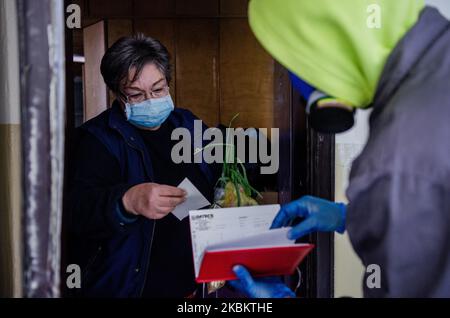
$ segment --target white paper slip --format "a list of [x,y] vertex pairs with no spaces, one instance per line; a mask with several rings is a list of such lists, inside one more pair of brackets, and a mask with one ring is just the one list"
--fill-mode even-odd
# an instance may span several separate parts
[[235,208],[213,209],[194,211],[189,211],[192,243],[194,258],[194,265],[197,277],[204,251],[207,247],[229,241],[233,241],[237,239],[268,232],[273,221],[276,215],[280,209],[280,205],[264,205],[256,206]]
[[179,184],[178,188],[185,190],[187,193],[186,197],[186,201],[176,207],[172,213],[181,221],[189,215],[189,211],[193,210],[197,210],[206,206],[210,206],[210,203],[202,194],[192,183],[187,177]]

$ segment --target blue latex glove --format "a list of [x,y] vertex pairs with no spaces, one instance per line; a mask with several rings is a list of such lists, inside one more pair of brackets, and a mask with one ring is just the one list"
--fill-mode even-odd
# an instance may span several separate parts
[[304,220],[288,232],[288,239],[297,239],[313,232],[319,231],[324,232],[330,232],[335,231],[342,233],[345,231],[346,205],[340,203],[336,203],[315,197],[305,196],[298,200],[292,202],[283,206],[275,218],[271,228],[278,228],[288,226],[292,220],[298,217],[304,218]]
[[252,277],[245,267],[238,265],[233,268],[234,272],[239,280],[229,281],[230,285],[237,290],[245,294],[251,298],[295,298],[295,293],[286,286],[279,278],[275,277],[271,277],[256,279]]

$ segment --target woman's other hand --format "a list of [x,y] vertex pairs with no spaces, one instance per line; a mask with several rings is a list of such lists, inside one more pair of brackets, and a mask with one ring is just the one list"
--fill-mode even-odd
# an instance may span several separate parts
[[150,219],[161,219],[174,210],[176,206],[180,204],[186,200],[186,192],[183,190],[175,187],[153,183],[143,183],[145,184],[140,184],[133,187],[126,192],[122,198],[123,204],[127,212],[137,215],[141,215]]

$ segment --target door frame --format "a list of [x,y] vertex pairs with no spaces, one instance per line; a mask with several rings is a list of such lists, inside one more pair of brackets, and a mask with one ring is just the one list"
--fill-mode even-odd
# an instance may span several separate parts
[[[275,69],[275,82],[274,90],[277,97],[274,107],[277,114],[276,120],[280,131],[280,168],[278,177],[279,197],[279,202],[283,204],[299,198],[305,195],[311,195],[334,201],[335,175],[335,140],[334,135],[328,135],[318,134],[310,128],[307,119],[305,103],[298,92],[293,89],[290,83],[287,70],[277,63]],[[299,296],[311,298],[334,298],[334,233],[314,233],[301,240],[314,244],[315,248],[312,252],[299,267],[301,283],[297,287],[298,277],[287,278],[287,283],[293,288],[299,287],[297,291]]]

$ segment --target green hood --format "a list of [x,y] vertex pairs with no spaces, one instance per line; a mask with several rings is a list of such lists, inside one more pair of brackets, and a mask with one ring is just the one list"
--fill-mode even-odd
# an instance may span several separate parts
[[[265,49],[284,66],[306,82],[329,95],[345,100],[355,107],[368,107],[373,100],[378,81],[387,59],[399,41],[417,21],[424,6],[423,0],[251,0],[249,7],[249,19],[252,30]],[[376,27],[378,11],[381,24]]]

